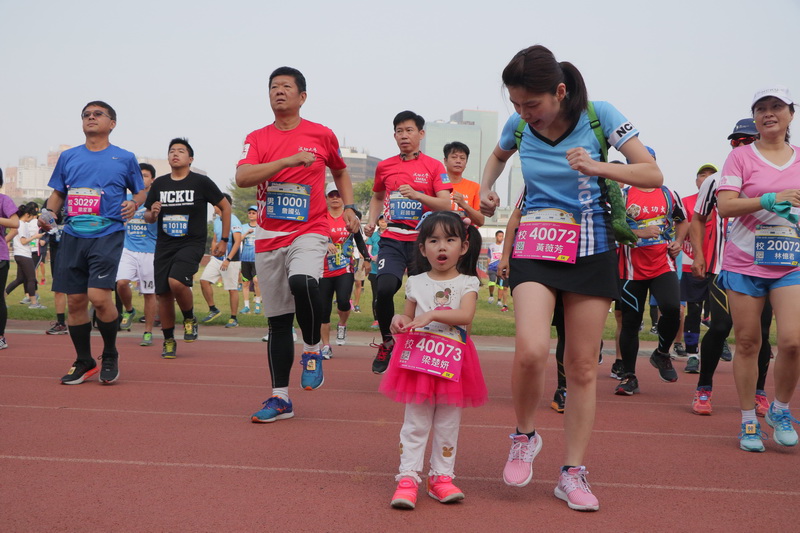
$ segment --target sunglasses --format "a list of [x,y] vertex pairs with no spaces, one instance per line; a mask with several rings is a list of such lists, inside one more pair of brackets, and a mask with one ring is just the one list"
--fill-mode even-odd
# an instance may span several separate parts
[[756,137],[752,136],[736,138],[730,140],[731,147],[735,148],[741,146],[750,144],[756,141]]

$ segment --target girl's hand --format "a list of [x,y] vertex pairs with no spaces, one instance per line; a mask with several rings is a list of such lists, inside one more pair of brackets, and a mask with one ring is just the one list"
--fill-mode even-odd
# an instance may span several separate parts
[[424,327],[429,324],[433,321],[433,313],[434,312],[430,311],[417,316],[406,325],[407,330]]
[[583,175],[592,176],[598,175],[597,161],[593,160],[587,151],[581,147],[578,147],[567,150],[566,154],[566,158],[571,168],[578,171]]
[[390,330],[392,334],[404,333],[408,330],[406,325],[409,320],[407,316],[401,315],[395,315],[392,319],[390,326]]

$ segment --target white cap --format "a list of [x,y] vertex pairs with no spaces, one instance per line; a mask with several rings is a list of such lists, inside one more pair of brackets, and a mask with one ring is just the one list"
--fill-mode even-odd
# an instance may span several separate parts
[[773,85],[760,90],[755,93],[751,104],[751,108],[760,100],[767,97],[774,97],[779,99],[788,105],[792,105],[794,103],[789,91],[788,88],[782,85]]
[[330,193],[334,191],[338,192],[338,190],[335,182],[331,182],[327,184],[325,191],[325,196],[327,197]]

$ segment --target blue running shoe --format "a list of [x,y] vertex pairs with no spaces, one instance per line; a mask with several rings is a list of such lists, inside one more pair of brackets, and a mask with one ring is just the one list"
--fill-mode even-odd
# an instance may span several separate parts
[[765,418],[766,422],[774,429],[773,437],[776,443],[783,446],[794,446],[798,444],[798,435],[791,423],[800,423],[799,421],[791,416],[789,409],[779,410],[775,409],[773,402],[767,412]]
[[277,396],[274,396],[263,402],[263,408],[252,415],[251,420],[254,423],[270,423],[279,420],[288,419],[294,417],[292,402],[289,400],[284,400]]
[[303,368],[301,380],[301,385],[304,390],[315,390],[322,386],[324,380],[322,366],[322,357],[319,352],[303,352],[301,359],[301,364]]
[[760,424],[756,421],[749,421],[749,422],[741,424],[741,431],[738,436],[740,441],[740,448],[745,451],[756,452],[761,452],[766,451],[762,441],[767,440],[768,436],[760,430]]

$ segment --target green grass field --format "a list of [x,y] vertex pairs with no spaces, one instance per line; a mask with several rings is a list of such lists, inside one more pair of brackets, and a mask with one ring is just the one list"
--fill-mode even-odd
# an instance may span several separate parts
[[[480,290],[478,306],[472,327],[472,335],[503,336],[514,337],[516,327],[513,310],[513,301],[509,300],[509,312],[502,313],[496,304],[487,304],[488,288],[484,282]],[[7,299],[9,319],[52,321],[55,317],[53,295],[50,289],[51,281],[48,276],[46,284],[37,286],[40,302],[48,308],[44,310],[32,310],[18,303],[25,296],[22,287],[18,287]],[[369,331],[373,320],[370,303],[372,296],[370,284],[366,282],[360,301],[361,313],[352,312],[348,322],[348,329],[359,331]],[[214,287],[215,303],[223,314],[208,325],[222,325],[227,321],[229,313],[228,293],[219,287]],[[266,320],[263,316],[251,314],[244,315],[238,314],[239,327],[254,327],[266,330]],[[201,293],[198,273],[194,287],[195,315],[201,318],[208,313],[208,307]],[[613,341],[615,332],[615,324],[613,313],[609,313],[602,338]],[[644,314],[645,329],[640,333],[640,339],[653,341],[658,340],[656,336],[649,333],[651,325],[648,312]],[[395,297],[395,311],[399,312],[403,310],[404,290],[400,289]],[[139,314],[143,311],[143,298],[134,290],[133,303]],[[10,262],[9,281],[16,277],[16,263]],[[338,319],[336,308],[334,304],[331,320],[334,329]],[[775,344],[774,323],[770,343]],[[252,292],[250,298],[251,310],[254,305]],[[243,300],[240,293],[240,310],[243,305]],[[555,337],[554,327],[550,334]],[[733,342],[732,336],[728,341]]]

